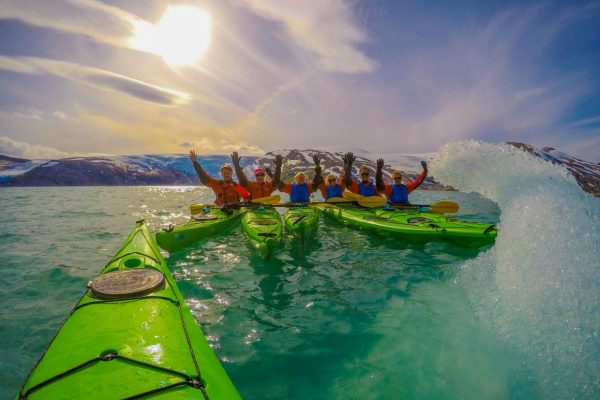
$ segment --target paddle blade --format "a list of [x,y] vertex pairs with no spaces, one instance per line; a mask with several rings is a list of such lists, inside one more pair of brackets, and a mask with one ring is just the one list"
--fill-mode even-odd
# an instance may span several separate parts
[[259,198],[251,200],[252,203],[259,203],[263,204],[268,205],[279,203],[281,199],[279,195],[271,195],[273,196],[262,197],[264,198]]
[[191,205],[190,206],[190,212],[192,216],[193,216],[202,212],[202,210],[208,205],[202,204],[193,204]]
[[347,200],[357,201],[362,196],[351,192],[349,191],[344,191],[342,194],[343,198]]
[[442,201],[431,204],[430,209],[431,213],[442,214],[451,213],[455,213],[459,211],[459,204],[455,202],[451,201]]
[[359,205],[369,208],[377,207],[381,207],[385,205],[386,201],[383,197],[379,196],[371,196],[367,197],[361,196],[357,201]]
[[348,200],[342,197],[332,197],[326,200],[327,203],[338,203],[342,202],[347,203],[348,201]]
[[380,207],[385,205],[386,201],[383,197],[379,196],[368,196],[368,197],[357,194],[348,191],[344,191],[342,195],[343,195],[344,199],[349,200],[356,201],[360,205],[367,208]]

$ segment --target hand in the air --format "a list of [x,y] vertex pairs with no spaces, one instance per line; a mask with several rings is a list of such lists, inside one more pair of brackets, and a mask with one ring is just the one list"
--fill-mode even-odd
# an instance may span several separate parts
[[428,166],[426,161],[421,161],[421,166],[422,164],[423,170],[427,173],[428,171]]
[[238,153],[239,152],[234,151],[231,155],[232,162],[234,165],[235,166],[239,166],[240,164],[241,158]]
[[356,159],[352,152],[348,152],[343,156],[344,164],[347,165],[352,165],[352,164]]
[[313,157],[312,158],[315,165],[315,166],[319,166],[320,164],[321,159],[320,158],[318,155],[313,155]]
[[278,169],[279,168],[282,166],[283,162],[283,157],[280,155],[276,155],[275,160],[275,165]]
[[194,164],[197,160],[197,156],[195,151],[193,150],[191,150],[189,154],[189,157]]
[[384,160],[380,158],[381,159],[378,159],[376,163],[377,167],[377,169],[381,170],[382,168],[383,170],[384,164]]

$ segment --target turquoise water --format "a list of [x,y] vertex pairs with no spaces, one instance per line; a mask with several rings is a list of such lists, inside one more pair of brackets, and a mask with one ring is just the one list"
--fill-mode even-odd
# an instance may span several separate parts
[[[265,262],[255,254],[239,228],[166,258],[168,264],[202,329],[245,399],[397,399],[509,399],[594,398],[598,388],[598,272],[597,209],[593,198],[587,217],[593,226],[577,228],[589,232],[576,243],[568,243],[560,249],[577,247],[579,264],[563,265],[561,255],[548,258],[545,244],[557,248],[556,232],[544,225],[544,237],[538,241],[535,229],[522,230],[541,221],[523,213],[515,216],[512,203],[496,193],[485,193],[501,206],[474,193],[417,191],[412,198],[415,203],[447,199],[459,201],[463,218],[502,223],[496,247],[469,249],[446,243],[406,244],[334,225],[329,220],[321,220],[317,241],[305,250],[292,240],[286,240],[275,259]],[[155,231],[172,222],[185,222],[188,204],[212,198],[208,190],[197,187],[99,187],[90,188],[20,188],[0,190],[0,304],[0,399],[11,397],[84,290],[87,282],[97,275],[139,219],[144,217]],[[554,279],[555,269],[563,267],[561,280]],[[542,298],[544,317],[539,307],[528,309]],[[533,255],[522,250],[533,242]],[[455,177],[456,187],[469,184]],[[551,333],[546,330],[554,324],[560,326]],[[574,278],[584,272],[586,280]]]

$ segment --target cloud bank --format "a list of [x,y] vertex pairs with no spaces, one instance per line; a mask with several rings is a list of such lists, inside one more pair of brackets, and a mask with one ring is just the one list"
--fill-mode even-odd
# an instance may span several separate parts
[[0,154],[15,157],[29,159],[58,159],[76,156],[78,154],[64,152],[55,148],[37,145],[33,145],[23,142],[11,139],[5,136],[0,136]]

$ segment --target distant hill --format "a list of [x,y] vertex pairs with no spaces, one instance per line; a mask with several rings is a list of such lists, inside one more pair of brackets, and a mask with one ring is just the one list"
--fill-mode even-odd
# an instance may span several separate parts
[[[80,157],[51,160],[30,160],[0,155],[0,186],[92,186],[123,185],[195,185],[200,183],[187,154],[168,155],[113,156],[107,157]],[[333,150],[329,151],[314,149],[285,149],[266,153],[264,157],[242,156],[242,165],[249,177],[253,168],[257,166],[269,166],[274,169],[273,161],[276,154],[281,154],[284,158],[282,176],[285,181],[290,181],[295,173],[303,170],[311,179],[315,171],[312,156],[316,154],[320,156],[324,174],[332,173],[339,175],[342,171],[342,152]],[[600,197],[600,164],[581,160],[551,148],[538,149],[523,143],[508,142],[512,145],[550,162],[564,166],[571,172],[585,191]],[[389,178],[393,169],[397,169],[412,179],[421,171],[420,160],[430,158],[434,153],[409,155],[397,154],[385,156],[384,177]],[[200,162],[210,175],[218,177],[221,164],[231,162],[229,156],[221,155],[200,156]],[[359,165],[365,165],[375,173],[375,157],[365,151],[354,151],[357,158],[354,164],[353,174],[357,174]],[[435,177],[428,177],[420,188],[428,190],[453,190],[453,187],[443,185],[435,181]]]

